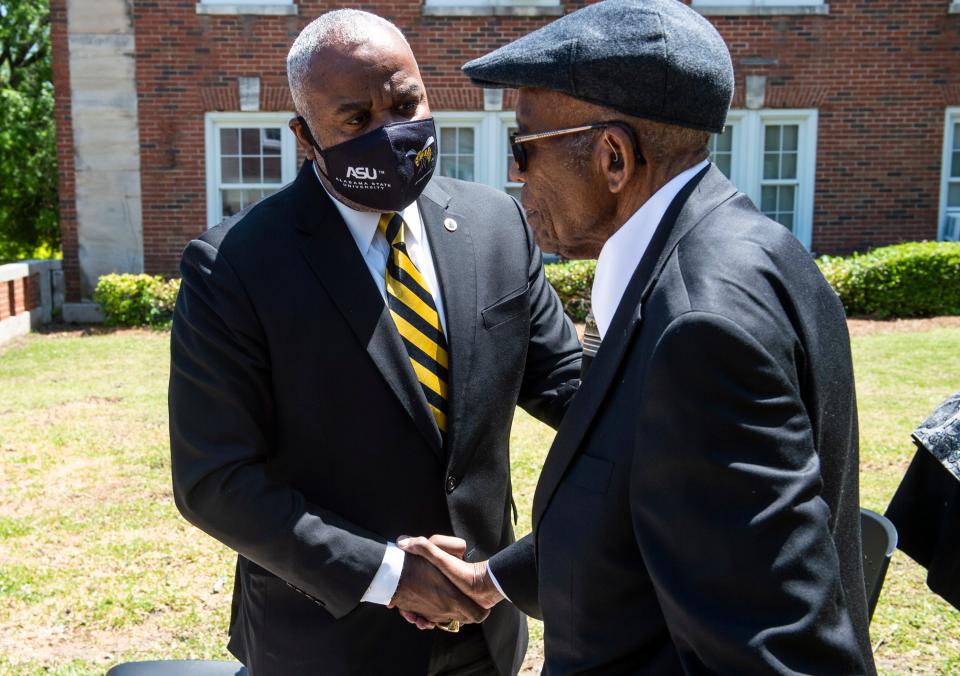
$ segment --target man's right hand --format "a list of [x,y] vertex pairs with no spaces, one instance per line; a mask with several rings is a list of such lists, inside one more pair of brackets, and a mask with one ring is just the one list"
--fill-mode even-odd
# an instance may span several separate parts
[[397,608],[409,619],[414,616],[418,617],[416,624],[422,629],[429,629],[436,625],[456,621],[463,623],[480,623],[487,617],[489,611],[479,606],[466,596],[424,557],[409,554],[405,559],[397,589],[388,607]]

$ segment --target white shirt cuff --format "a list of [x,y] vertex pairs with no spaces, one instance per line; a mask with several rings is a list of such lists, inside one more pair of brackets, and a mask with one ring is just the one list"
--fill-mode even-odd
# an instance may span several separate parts
[[504,592],[501,586],[495,576],[492,568],[488,561],[487,572],[490,579],[497,590],[505,600],[512,603],[509,598]]
[[395,543],[389,542],[387,546],[382,562],[367,590],[360,601],[386,605],[391,601],[397,589],[404,564],[405,554]]

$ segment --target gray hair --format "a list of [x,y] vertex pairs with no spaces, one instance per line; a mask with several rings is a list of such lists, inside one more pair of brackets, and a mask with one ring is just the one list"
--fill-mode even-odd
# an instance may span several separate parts
[[386,28],[395,32],[408,44],[404,35],[395,25],[386,19],[368,12],[352,9],[339,9],[322,14],[303,29],[294,42],[287,56],[287,72],[289,86],[296,110],[302,115],[307,116],[306,101],[306,84],[309,79],[310,62],[313,55],[325,48],[333,46],[358,45],[367,42],[376,31]]

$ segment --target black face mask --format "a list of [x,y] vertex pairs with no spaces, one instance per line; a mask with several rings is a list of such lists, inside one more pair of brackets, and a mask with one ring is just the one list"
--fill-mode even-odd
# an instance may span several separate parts
[[433,175],[437,158],[436,130],[432,118],[389,124],[324,150],[317,144],[303,118],[299,117],[309,141],[325,162],[326,170],[323,174],[338,193],[348,200],[377,211],[401,211],[418,197]]

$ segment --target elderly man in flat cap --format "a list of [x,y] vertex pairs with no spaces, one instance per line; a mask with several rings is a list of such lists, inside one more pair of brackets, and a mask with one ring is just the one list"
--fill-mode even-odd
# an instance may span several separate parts
[[[541,256],[517,203],[506,194],[483,186],[434,176],[437,134],[415,57],[399,29],[380,17],[354,9],[326,13],[307,26],[293,44],[287,62],[291,91],[299,116],[290,123],[307,157],[294,183],[187,245],[181,266],[183,281],[173,325],[170,407],[174,494],[185,518],[239,552],[229,647],[253,675],[515,675],[521,666],[528,636],[524,616],[506,603],[486,614],[424,559],[406,555],[393,543],[403,533],[439,532],[442,545],[476,562],[513,543],[508,442],[516,404],[555,425],[580,380],[580,344],[556,294],[544,278]],[[398,611],[424,626],[442,625],[447,631],[423,632],[407,623]]]
[[609,0],[584,8],[463,67],[478,85],[519,87],[512,180],[524,183],[522,201],[541,247],[574,258],[599,258],[591,297],[602,343],[550,449],[534,498],[533,534],[481,564],[464,564],[417,537],[401,543],[407,552],[428,556],[481,605],[489,607],[503,594],[519,608],[545,621],[545,673],[872,674],[859,532],[857,423],[850,350],[843,309],[806,250],[784,227],[768,219],[708,161],[708,134],[722,132],[733,89],[731,58],[721,37],[706,20],[677,0]]

